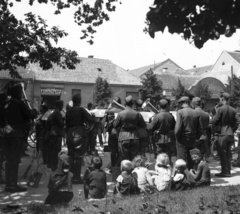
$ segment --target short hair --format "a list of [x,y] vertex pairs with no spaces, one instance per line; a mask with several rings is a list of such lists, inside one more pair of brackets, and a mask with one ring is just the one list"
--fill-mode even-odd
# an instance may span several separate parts
[[121,171],[124,171],[131,172],[133,168],[132,162],[128,160],[122,160],[121,165]]
[[97,156],[94,156],[92,159],[92,164],[95,169],[100,169],[102,166],[102,161],[101,157]]
[[64,102],[62,101],[64,100],[57,100],[55,103],[55,107],[60,110],[62,110]]
[[170,162],[169,157],[166,153],[161,153],[157,156],[156,160],[157,164],[168,165],[169,165]]
[[76,94],[72,97],[73,105],[76,105],[81,104],[81,95],[80,94]]
[[187,164],[185,160],[181,159],[177,159],[179,160],[176,160],[175,165],[175,167],[185,169],[187,168]]
[[140,155],[138,155],[133,159],[132,163],[133,167],[134,168],[142,166],[145,166],[146,158]]

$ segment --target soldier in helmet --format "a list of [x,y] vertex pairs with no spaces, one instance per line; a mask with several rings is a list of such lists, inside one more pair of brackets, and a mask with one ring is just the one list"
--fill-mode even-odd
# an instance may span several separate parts
[[4,145],[4,149],[6,158],[5,170],[6,176],[6,183],[5,192],[21,192],[26,191],[26,188],[18,184],[18,171],[19,163],[21,162],[21,158],[22,148],[24,144],[24,140],[25,134],[24,126],[30,119],[34,119],[37,116],[34,111],[30,109],[22,99],[23,94],[23,90],[22,85],[18,82],[12,82],[8,89],[8,94],[11,98],[9,99],[4,107],[3,111],[5,127]]

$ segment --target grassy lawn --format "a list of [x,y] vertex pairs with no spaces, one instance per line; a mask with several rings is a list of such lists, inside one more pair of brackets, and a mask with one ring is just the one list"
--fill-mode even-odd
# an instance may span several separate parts
[[54,207],[41,205],[35,205],[33,204],[27,207],[27,213],[35,214],[40,213],[42,214],[47,213],[57,213],[61,214],[74,213],[87,213],[92,214],[96,213],[117,214],[129,213],[130,214],[152,213],[173,214],[203,214],[229,214],[240,213],[240,186],[228,186],[226,187],[212,187],[195,189],[190,191],[176,192],[164,192],[147,196],[136,196],[124,198],[110,198],[99,201],[88,202],[83,199],[83,196],[75,197],[73,201],[67,206],[58,206]]

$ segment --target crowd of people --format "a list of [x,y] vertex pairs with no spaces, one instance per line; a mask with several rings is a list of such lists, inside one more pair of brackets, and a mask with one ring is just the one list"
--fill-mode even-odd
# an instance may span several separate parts
[[[87,199],[104,198],[107,192],[106,174],[102,169],[102,159],[98,155],[95,149],[97,135],[99,135],[99,144],[103,146],[102,134],[108,133],[108,144],[111,155],[110,173],[114,167],[119,167],[121,172],[117,177],[114,193],[119,196],[148,193],[167,190],[185,190],[202,186],[209,186],[211,181],[211,174],[207,163],[211,138],[215,139],[221,166],[221,173],[214,174],[218,177],[231,177],[231,148],[234,142],[234,134],[238,127],[238,114],[229,104],[229,93],[221,93],[218,105],[214,109],[214,114],[210,115],[201,108],[201,98],[195,97],[191,100],[185,95],[178,100],[178,108],[176,118],[170,113],[170,101],[167,97],[158,101],[159,110],[150,121],[145,121],[141,113],[142,100],[134,101],[131,95],[125,98],[125,105],[123,106],[119,97],[114,98],[115,105],[108,108],[102,121],[89,111],[92,107],[89,103],[88,107],[82,107],[80,94],[74,95],[71,101],[67,106],[65,115],[62,114],[64,104],[62,100],[56,101],[54,109],[46,119],[45,115],[48,110],[46,103],[42,103],[38,116],[35,110],[30,108],[23,96],[24,90],[19,82],[14,82],[6,93],[1,94],[0,101],[0,139],[1,165],[5,162],[5,192],[19,192],[26,191],[26,188],[18,184],[18,167],[21,160],[22,147],[27,136],[25,126],[32,120],[36,121],[37,150],[42,154],[43,164],[53,171],[49,181],[49,194],[45,202],[52,204],[63,200],[70,201],[73,196],[72,191],[72,184],[84,184],[84,192]],[[92,163],[81,176],[81,170],[84,154],[92,154]],[[153,146],[155,160],[152,164],[148,164],[145,155],[146,150]],[[66,138],[67,152],[62,152],[62,138]],[[172,163],[172,153],[176,148],[176,162]]]

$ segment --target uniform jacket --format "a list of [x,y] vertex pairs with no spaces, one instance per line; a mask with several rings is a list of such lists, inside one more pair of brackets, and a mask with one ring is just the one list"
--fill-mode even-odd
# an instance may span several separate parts
[[216,114],[213,119],[212,123],[216,126],[216,125],[220,125],[221,126],[221,130],[220,134],[223,135],[233,135],[237,128],[236,113],[234,109],[230,106],[226,104],[225,104],[218,108]]
[[200,123],[199,131],[198,132],[197,139],[201,140],[205,140],[207,139],[207,135],[206,131],[209,124],[209,119],[210,121],[209,114],[207,112],[203,111],[201,107],[197,107],[196,106],[195,111],[199,117]]
[[152,122],[150,123],[148,128],[154,132],[155,130],[159,131],[159,143],[166,143],[170,142],[170,138],[169,133],[173,125],[174,121],[173,117],[167,110],[163,109],[161,109],[159,113],[154,117]]
[[80,126],[84,126],[84,123],[87,122],[94,123],[95,119],[92,115],[91,115],[82,107],[76,106],[74,106],[68,110],[66,114],[66,128],[67,130],[72,127]]
[[179,141],[180,141],[185,138],[196,139],[198,132],[200,126],[199,117],[195,111],[187,105],[184,104],[182,109],[178,110],[177,112],[177,116],[175,130],[176,139]]
[[57,109],[55,109],[52,114],[48,117],[47,122],[47,126],[49,127],[50,135],[55,136],[64,136],[64,122],[61,112]]
[[119,137],[119,141],[127,140],[132,139],[139,139],[139,137],[138,128],[141,127],[145,128],[146,126],[146,124],[141,114],[137,112],[131,108],[127,106],[126,109],[118,113],[118,115],[114,123],[114,128],[119,129],[120,129]]
[[26,104],[23,100],[10,99],[6,104],[4,107],[4,111],[3,116],[5,125],[8,124],[13,128],[13,131],[6,135],[8,137],[24,137],[25,135],[25,128],[26,124],[31,120],[29,119],[33,119],[34,117],[31,110]]

